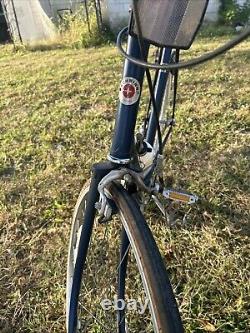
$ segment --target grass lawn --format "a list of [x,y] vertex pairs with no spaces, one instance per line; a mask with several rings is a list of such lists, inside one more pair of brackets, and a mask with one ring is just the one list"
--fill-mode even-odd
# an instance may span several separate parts
[[[95,49],[72,50],[68,49],[30,52],[26,51],[13,52],[12,46],[0,46],[0,53],[0,284],[0,333],[32,332],[41,333],[64,332],[65,286],[67,251],[71,215],[81,187],[89,177],[91,163],[104,159],[108,153],[115,115],[118,88],[121,77],[122,61],[114,46],[107,46]],[[198,194],[203,200],[188,213],[186,224],[168,229],[160,219],[157,211],[148,216],[162,252],[167,261],[169,272],[174,285],[187,332],[197,332],[244,333],[249,332],[249,315],[247,311],[247,295],[249,291],[249,171],[250,42],[248,41],[217,60],[189,71],[184,70],[180,76],[180,92],[175,132],[167,151],[166,174],[174,177],[176,184]],[[211,39],[202,38],[193,47],[191,55],[213,48],[224,41],[225,36]]]

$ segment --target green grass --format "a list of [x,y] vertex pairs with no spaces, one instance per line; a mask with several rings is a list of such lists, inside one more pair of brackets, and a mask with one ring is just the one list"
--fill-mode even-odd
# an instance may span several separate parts
[[[0,108],[0,269],[0,333],[29,332],[64,332],[64,306],[67,248],[70,226],[70,218],[80,189],[89,176],[92,163],[105,159],[109,149],[114,121],[118,90],[121,77],[122,60],[113,46],[83,50],[64,49],[39,52],[21,51],[14,53],[11,46],[2,46],[0,50],[0,85],[1,89]],[[227,55],[190,71],[183,71],[180,76],[180,92],[175,133],[167,152],[166,174],[174,177],[177,186],[182,186],[200,195],[202,201],[187,214],[186,224],[168,229],[155,209],[149,219],[163,254],[166,259],[188,333],[197,332],[246,333],[249,328],[249,319],[247,311],[247,299],[249,283],[249,249],[248,244],[249,226],[249,107],[250,103],[249,68],[249,42],[245,42]],[[200,39],[193,48],[192,56],[216,46],[226,38],[218,37],[211,39]]]
[[219,37],[227,36],[226,37],[237,34],[234,27],[231,25],[224,25],[216,23],[211,23],[207,22],[201,26],[201,30],[199,32],[199,36],[204,38]]

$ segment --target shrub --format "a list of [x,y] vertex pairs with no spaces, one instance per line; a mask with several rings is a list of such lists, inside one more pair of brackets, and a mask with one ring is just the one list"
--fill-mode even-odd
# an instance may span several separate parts
[[99,31],[95,14],[94,11],[90,12],[89,21],[89,25],[83,14],[84,11],[80,9],[80,10],[73,14],[65,13],[58,23],[58,27],[57,28],[58,32],[55,38],[49,40],[45,40],[37,41],[32,43],[20,44],[15,44],[13,48],[17,51],[21,50],[36,51],[44,51],[53,49],[72,48],[80,48],[95,47],[109,41],[109,34]]
[[219,12],[220,18],[220,23],[225,24],[232,24],[241,23],[245,24],[249,21],[250,13],[250,0],[247,0],[243,5],[239,5],[236,0],[221,0],[221,4]]
[[74,14],[69,14],[64,16],[59,25],[60,43],[64,44],[65,46],[78,48],[82,47],[86,47],[97,46],[101,44],[105,41],[104,35],[99,31],[95,15],[90,13],[89,22],[89,26],[86,18],[85,20],[80,10]]

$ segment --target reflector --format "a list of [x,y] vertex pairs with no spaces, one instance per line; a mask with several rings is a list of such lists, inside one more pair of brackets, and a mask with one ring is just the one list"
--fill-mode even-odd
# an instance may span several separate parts
[[[138,5],[139,15],[143,38],[156,45],[180,49],[186,49],[190,48],[204,17],[209,0],[138,0]],[[130,29],[131,34],[137,34],[137,27],[133,18]]]

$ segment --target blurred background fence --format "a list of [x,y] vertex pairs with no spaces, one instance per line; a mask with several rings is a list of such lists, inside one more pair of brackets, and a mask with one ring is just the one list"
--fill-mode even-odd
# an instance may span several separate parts
[[[71,18],[73,19],[77,15],[79,24],[79,18],[86,24],[89,35],[97,28],[100,34],[107,29],[115,33],[123,26],[127,24],[129,15],[129,9],[131,5],[131,0],[35,0],[0,0],[0,41],[4,42],[11,39],[14,42],[28,43],[36,41],[51,39],[55,37],[59,27]],[[239,24],[245,24],[249,21],[250,7],[250,0],[210,0],[205,18],[207,22],[219,23],[233,26]]]

